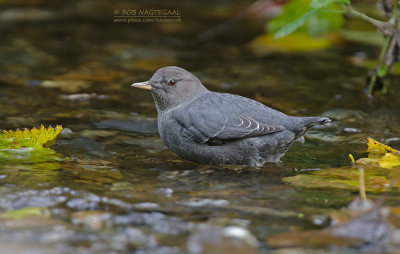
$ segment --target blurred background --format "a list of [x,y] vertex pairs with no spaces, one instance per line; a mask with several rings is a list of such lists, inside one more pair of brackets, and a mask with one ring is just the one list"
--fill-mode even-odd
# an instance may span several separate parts
[[[30,128],[42,125],[63,125],[64,130],[54,147],[42,151],[12,152],[0,155],[0,253],[268,253],[288,253],[269,246],[265,239],[281,232],[321,228],[329,224],[326,213],[347,205],[357,194],[357,186],[348,182],[338,186],[327,180],[327,185],[312,186],[285,180],[294,176],[351,165],[347,156],[350,152],[357,158],[366,157],[365,138],[370,136],[398,149],[400,142],[399,68],[395,66],[385,81],[389,91],[386,95],[370,98],[363,93],[368,72],[376,65],[383,39],[371,25],[361,20],[342,15],[336,5],[312,18],[302,28],[287,36],[274,41],[274,34],[283,26],[305,13],[310,0],[212,1],[126,1],[82,0],[78,1],[0,0],[0,130]],[[288,114],[300,116],[325,115],[335,120],[331,125],[310,130],[304,144],[294,144],[280,164],[266,165],[262,168],[234,170],[223,167],[205,166],[185,161],[166,149],[159,138],[156,126],[156,110],[150,93],[129,87],[131,83],[148,80],[158,68],[171,65],[180,66],[194,73],[210,90],[233,93],[252,98]],[[374,181],[372,197],[378,197],[386,184],[392,181],[387,171],[365,173]],[[352,1],[353,7],[377,19],[385,19],[373,0]],[[134,13],[152,16],[157,10],[168,10],[160,20],[131,19]],[[393,187],[387,199],[388,204],[399,205],[397,187]],[[357,179],[358,175],[342,173],[342,179]],[[340,253],[353,253],[355,249],[343,248]],[[311,253],[306,249],[299,253]]]

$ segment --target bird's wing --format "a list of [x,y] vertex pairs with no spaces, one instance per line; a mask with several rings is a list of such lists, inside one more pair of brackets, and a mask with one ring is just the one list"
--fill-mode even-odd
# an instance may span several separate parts
[[248,116],[243,112],[238,112],[234,109],[235,105],[227,105],[213,101],[213,103],[209,103],[210,107],[207,107],[207,103],[192,103],[183,108],[175,110],[172,115],[172,116],[188,133],[192,135],[197,142],[204,143],[211,141],[219,140],[223,141],[243,138],[260,136],[281,131],[285,129],[283,126],[266,124],[258,121]]

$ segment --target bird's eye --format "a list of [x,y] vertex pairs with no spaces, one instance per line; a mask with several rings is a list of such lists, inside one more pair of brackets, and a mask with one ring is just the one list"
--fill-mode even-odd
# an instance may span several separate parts
[[176,81],[175,79],[172,79],[168,81],[168,85],[172,85],[170,86],[175,85]]

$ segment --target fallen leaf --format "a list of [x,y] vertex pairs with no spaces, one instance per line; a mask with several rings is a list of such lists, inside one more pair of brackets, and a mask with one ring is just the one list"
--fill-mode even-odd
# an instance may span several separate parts
[[400,156],[397,154],[391,153],[387,153],[381,158],[380,158],[378,162],[380,167],[392,169],[391,168],[398,166],[400,166]]
[[367,138],[367,143],[368,147],[367,152],[372,153],[382,153],[395,152],[399,153],[400,152],[394,149],[389,146],[383,144],[371,138]]
[[373,167],[377,167],[391,169],[395,168],[400,166],[400,152],[394,149],[371,138],[367,138],[368,149],[367,150],[368,154],[368,158],[361,158],[356,161],[355,165],[372,168]]
[[0,131],[0,149],[15,149],[31,147],[37,148],[54,144],[55,139],[62,130],[62,126],[58,125],[54,128],[50,126],[46,129],[43,125],[38,129],[33,127],[31,130],[26,129],[22,130],[17,129],[16,131],[11,131],[13,130],[7,131]]
[[[290,183],[295,186],[309,188],[319,188],[324,189],[329,188],[353,190],[358,190],[358,184],[359,176],[356,168],[346,167],[342,167],[340,168],[336,168],[313,171],[306,174],[301,174],[283,178],[283,181]],[[386,175],[389,173],[387,169],[373,169],[365,169],[365,185],[367,191],[378,192],[385,191],[392,181]]]

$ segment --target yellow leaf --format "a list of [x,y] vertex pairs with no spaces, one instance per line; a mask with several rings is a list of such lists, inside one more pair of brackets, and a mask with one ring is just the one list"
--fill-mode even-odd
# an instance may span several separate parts
[[14,139],[21,139],[23,136],[23,134],[21,130],[17,129],[14,133]]
[[24,135],[23,133],[24,138],[28,138],[30,134],[30,131],[29,130],[25,128],[24,131]]
[[378,163],[379,163],[379,166],[385,168],[389,168],[389,169],[396,166],[400,166],[400,156],[397,154],[392,153],[388,153],[380,159]]
[[368,149],[367,150],[368,154],[368,158],[361,158],[356,161],[357,164],[368,167],[376,167],[378,166],[382,168],[393,169],[391,168],[400,166],[400,152],[396,150],[373,139],[367,138]]
[[37,142],[41,144],[43,144],[47,142],[47,137],[45,129],[43,125],[42,124],[40,130],[39,128],[39,133],[37,138]]
[[[40,128],[41,129],[33,128],[31,130],[25,129],[23,131],[18,129],[15,131],[9,130],[11,131],[0,131],[0,145],[2,140],[11,140],[16,147],[25,147],[29,146],[34,147],[38,145],[45,145],[50,143],[55,140],[56,136],[62,131],[62,126],[58,125],[54,128],[50,126],[46,129],[42,124]],[[4,148],[4,144],[2,147]]]
[[35,128],[32,128],[30,132],[30,138],[34,140],[37,140],[39,135],[39,130]]
[[367,142],[368,146],[367,152],[372,153],[381,153],[396,152],[400,152],[396,150],[375,140],[371,138],[367,138]]

